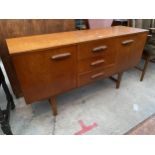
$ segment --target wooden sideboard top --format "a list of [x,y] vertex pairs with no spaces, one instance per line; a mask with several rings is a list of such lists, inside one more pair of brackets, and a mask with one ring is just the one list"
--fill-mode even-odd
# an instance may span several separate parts
[[147,32],[147,30],[134,28],[122,26],[114,26],[114,27],[99,29],[93,29],[78,31],[65,32],[48,34],[39,35],[35,35],[31,36],[23,37],[16,38],[6,39],[6,42],[8,46],[9,53],[12,54],[16,54],[31,51],[35,51],[43,49],[47,49],[61,46],[66,45],[70,45],[88,41],[101,39],[113,37],[139,33],[146,32]]

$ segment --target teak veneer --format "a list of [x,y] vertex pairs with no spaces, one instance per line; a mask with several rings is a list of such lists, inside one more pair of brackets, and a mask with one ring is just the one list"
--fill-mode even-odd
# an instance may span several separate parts
[[59,94],[84,85],[95,81],[99,79],[109,77],[115,74],[121,73],[126,70],[135,66],[140,60],[147,36],[148,31],[146,30],[121,26],[115,26],[115,27],[100,29],[77,31],[56,33],[52,34],[38,35],[18,38],[6,39],[7,46],[13,62],[27,105],[39,100],[46,99],[50,99],[54,115],[57,115],[56,101],[55,97]]

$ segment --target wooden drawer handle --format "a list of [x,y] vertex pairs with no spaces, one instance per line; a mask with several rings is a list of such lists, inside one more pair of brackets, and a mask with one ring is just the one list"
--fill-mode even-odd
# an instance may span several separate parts
[[103,60],[98,60],[91,63],[90,65],[93,66],[95,66],[103,63],[106,62],[102,59]]
[[95,74],[91,76],[91,79],[94,79],[99,77],[105,74],[102,72]]
[[100,46],[92,49],[92,52],[99,52],[107,49],[107,46],[105,44],[104,46]]
[[53,60],[57,60],[69,57],[70,55],[71,57],[71,53],[63,53],[61,54],[55,55],[51,57]]
[[124,45],[126,45],[134,42],[134,40],[126,40],[121,43]]

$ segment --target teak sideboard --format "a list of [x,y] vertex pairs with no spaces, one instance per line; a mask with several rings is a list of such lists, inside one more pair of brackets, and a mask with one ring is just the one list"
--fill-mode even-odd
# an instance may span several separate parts
[[109,77],[115,74],[117,74],[135,66],[140,60],[146,40],[148,31],[146,30],[122,26],[113,26],[115,27],[100,29],[96,29],[79,31],[65,32],[51,34],[41,35],[37,35],[25,37],[6,39],[7,44],[9,53],[11,56],[17,75],[19,81],[27,104],[40,100],[49,99],[55,116],[57,114],[56,99],[55,97],[59,94],[70,90],[87,84],[99,79]]

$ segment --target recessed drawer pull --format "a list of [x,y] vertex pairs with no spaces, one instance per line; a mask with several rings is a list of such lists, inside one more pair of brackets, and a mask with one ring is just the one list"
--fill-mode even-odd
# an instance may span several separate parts
[[126,45],[134,42],[134,40],[126,40],[121,43],[124,45]]
[[95,66],[101,64],[105,62],[104,60],[99,60],[95,61],[90,64],[91,66]]
[[102,72],[95,74],[91,76],[91,79],[94,79],[99,77],[105,74]]
[[61,54],[55,55],[51,57],[53,60],[57,60],[69,57],[70,55],[71,57],[71,53],[63,53]]
[[100,46],[92,49],[92,52],[99,52],[107,49],[107,46],[105,44],[104,46]]

